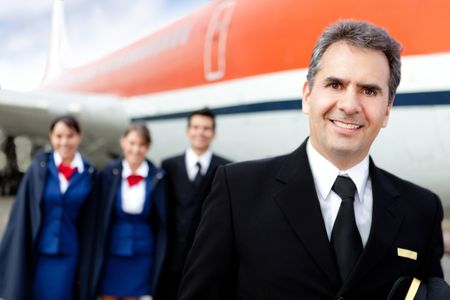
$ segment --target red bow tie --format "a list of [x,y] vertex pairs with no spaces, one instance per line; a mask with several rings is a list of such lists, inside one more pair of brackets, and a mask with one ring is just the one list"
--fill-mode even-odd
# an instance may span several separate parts
[[131,187],[137,184],[144,179],[144,177],[139,175],[131,174],[133,175],[128,176],[127,179],[129,187]]
[[72,176],[76,170],[78,168],[74,167],[73,168],[63,163],[61,163],[58,168],[58,171],[69,181]]

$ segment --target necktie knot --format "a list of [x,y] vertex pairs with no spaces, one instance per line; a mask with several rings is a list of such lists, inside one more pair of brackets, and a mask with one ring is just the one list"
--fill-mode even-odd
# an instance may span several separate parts
[[145,177],[138,175],[134,174],[127,176],[127,180],[129,187],[131,187],[137,184],[143,180],[144,178]]
[[196,168],[199,170],[197,171],[201,173],[201,169],[202,167],[199,161],[196,163]]
[[70,167],[70,166],[63,163],[61,163],[58,167],[58,171],[65,177],[68,182],[76,170],[78,168],[74,167]]
[[350,177],[342,176],[338,176],[336,179],[335,183],[333,185],[332,190],[343,200],[354,200],[355,193],[356,191],[356,187],[354,183]]

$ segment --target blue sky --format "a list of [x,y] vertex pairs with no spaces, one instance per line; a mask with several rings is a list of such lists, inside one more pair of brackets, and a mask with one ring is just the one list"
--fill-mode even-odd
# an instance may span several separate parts
[[[72,58],[71,64],[78,65],[99,57],[128,44],[169,23],[212,0],[112,0],[65,0],[66,29],[71,49]],[[42,80],[47,56],[51,18],[52,0],[33,0],[31,4],[30,0],[1,0],[0,11],[0,35],[1,39],[0,50],[0,85],[3,89],[20,90],[31,90],[37,87]]]

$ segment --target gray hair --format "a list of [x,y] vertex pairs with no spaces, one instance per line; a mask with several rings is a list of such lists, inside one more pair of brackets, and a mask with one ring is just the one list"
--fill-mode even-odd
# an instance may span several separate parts
[[342,20],[333,24],[326,29],[319,38],[315,46],[310,62],[307,76],[308,86],[312,89],[314,82],[315,76],[319,69],[321,59],[328,47],[337,42],[343,41],[354,47],[365,48],[381,51],[385,54],[390,68],[389,89],[389,102],[393,100],[401,78],[401,68],[400,53],[402,49],[400,44],[395,39],[391,37],[385,29],[366,22],[346,20]]

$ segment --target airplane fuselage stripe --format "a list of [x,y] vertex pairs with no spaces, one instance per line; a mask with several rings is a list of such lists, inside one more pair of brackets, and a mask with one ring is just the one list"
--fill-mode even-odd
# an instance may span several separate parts
[[[297,110],[301,109],[301,98],[297,99],[290,99],[256,103],[211,108],[215,113],[217,115],[228,115],[274,111],[291,110]],[[450,105],[450,91],[431,91],[433,92],[405,93],[397,94],[395,98],[394,105],[396,107],[411,106],[446,105]],[[131,119],[133,122],[144,121],[155,121],[186,118],[191,111],[183,111],[174,113],[154,115],[150,116],[135,117]]]

